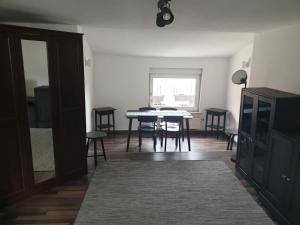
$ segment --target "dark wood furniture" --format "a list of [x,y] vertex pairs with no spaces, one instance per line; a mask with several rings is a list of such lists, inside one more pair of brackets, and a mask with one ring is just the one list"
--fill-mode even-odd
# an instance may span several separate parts
[[152,107],[140,107],[139,110],[142,111],[147,111],[156,110],[156,108]]
[[242,91],[241,107],[239,129],[239,136],[236,167],[239,172],[256,188],[265,204],[278,219],[283,224],[300,224],[300,203],[299,199],[300,193],[299,185],[300,179],[300,167],[298,150],[299,136],[295,131],[299,131],[300,127],[300,96],[268,88],[247,88]]
[[[108,131],[108,135],[110,132],[110,128],[113,128],[113,132],[115,135],[115,120],[114,111],[117,109],[110,107],[101,107],[99,108],[95,108],[93,109],[95,113],[95,128],[96,132],[98,130],[102,131],[101,130],[105,129]],[[102,116],[107,116],[107,123],[104,124],[102,120]],[[112,117],[112,122],[111,124],[110,117]],[[99,124],[98,121],[98,116],[99,118]]]
[[225,132],[228,137],[227,150],[232,150],[234,142],[234,139],[237,135],[238,137],[238,129],[227,129]]
[[[87,169],[85,157],[85,105],[83,55],[82,34],[14,26],[6,25],[0,25],[0,66],[1,70],[0,83],[0,103],[1,107],[0,114],[0,205],[6,205],[18,199],[23,198],[39,190],[59,182],[63,182],[72,177],[82,175],[86,173]],[[56,177],[52,179],[37,185],[34,184],[33,168],[28,113],[28,98],[26,97],[25,82],[22,54],[21,40],[32,40],[45,41],[47,44],[49,83],[49,90],[51,98],[51,112],[55,163]]]
[[[138,116],[139,125],[138,129],[139,137],[139,150],[141,153],[141,149],[143,133],[150,133],[152,136],[153,142],[153,146],[155,153],[156,151],[156,123],[158,119],[158,117],[156,116]],[[150,127],[149,125],[150,123]]]
[[[103,138],[107,136],[108,135],[104,132],[100,131],[92,131],[94,132],[89,132],[86,134],[87,144],[87,152],[86,156],[89,157],[94,157],[94,164],[96,168],[97,166],[97,156],[103,156],[106,162],[106,155],[103,140]],[[100,140],[102,148],[103,155],[98,155],[97,152],[97,140]],[[91,156],[88,155],[89,146],[92,141],[94,142],[94,154]]]
[[[170,137],[175,137],[176,139],[176,149],[179,143],[179,150],[181,153],[181,136],[182,132],[181,132],[183,121],[183,116],[164,116],[163,120],[165,121],[164,125],[162,128],[162,137],[166,138],[165,139],[165,143],[164,150],[166,153],[167,142],[167,138]],[[162,144],[162,141],[161,142]]]
[[[156,110],[156,108],[152,107],[141,107],[140,106],[139,111],[149,111]],[[153,127],[157,125],[157,123],[154,124],[151,122],[148,123],[144,122],[141,124],[139,125],[142,125],[144,127],[148,127],[155,128]]]
[[133,119],[137,119],[139,115],[140,116],[156,116],[159,118],[157,119],[162,119],[166,116],[183,116],[184,119],[186,123],[186,132],[188,144],[188,148],[190,152],[191,150],[190,139],[189,120],[193,118],[192,114],[188,112],[183,110],[173,111],[167,111],[153,110],[147,111],[133,110],[129,110],[126,112],[126,116],[129,120],[128,136],[127,141],[127,146],[126,150],[128,153],[129,148],[131,135],[132,129],[132,123]]
[[[205,131],[206,135],[208,131],[208,128],[210,128],[211,132],[216,131],[217,133],[217,139],[219,136],[221,131],[222,131],[224,135],[226,127],[226,116],[227,110],[215,108],[208,108],[210,109],[206,109],[206,114]],[[220,120],[222,116],[223,118],[223,123],[222,127],[220,124]],[[208,121],[210,115],[211,117],[211,122],[209,125]],[[217,117],[217,124],[214,123],[214,118]]]
[[[165,111],[175,111],[179,110],[177,108],[169,107],[163,107],[158,110]],[[179,126],[180,126],[179,129],[181,129],[182,139],[184,142],[184,128],[183,119],[182,122]],[[164,121],[162,120],[160,124],[160,126],[164,127],[162,126],[164,126]],[[173,128],[174,126],[176,124],[173,124]]]

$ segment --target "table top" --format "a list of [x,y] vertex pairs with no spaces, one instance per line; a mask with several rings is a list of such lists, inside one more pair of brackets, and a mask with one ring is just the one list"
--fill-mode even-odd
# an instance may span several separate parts
[[145,111],[133,110],[128,110],[126,113],[126,117],[129,118],[136,118],[139,116],[158,116],[158,118],[162,118],[165,116],[182,116],[186,119],[192,119],[193,117],[191,113],[187,111],[183,110],[179,110],[175,111],[171,110],[162,110],[164,111],[156,110]]
[[95,111],[98,112],[115,111],[117,109],[110,107],[97,107],[99,108],[94,108]]

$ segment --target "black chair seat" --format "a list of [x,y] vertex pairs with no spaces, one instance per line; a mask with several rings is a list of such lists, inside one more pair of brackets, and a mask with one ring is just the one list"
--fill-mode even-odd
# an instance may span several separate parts
[[100,138],[99,139],[107,136],[107,133],[100,131],[93,131],[91,132],[87,132],[86,137],[87,138],[92,139],[96,139]]
[[155,126],[149,127],[151,126],[142,126],[140,127],[139,125],[138,130],[141,130],[143,132],[150,132],[148,133],[153,132],[154,129],[157,129],[153,127]]
[[[156,152],[156,123],[158,119],[157,116],[140,116],[138,117],[139,125],[138,129],[139,135],[139,151],[141,151],[142,139],[142,134],[145,133],[151,133],[152,135],[154,145],[154,149]],[[150,124],[151,126],[148,125]]]
[[[181,124],[168,122],[167,127],[171,128],[175,131],[173,132],[179,131],[176,129],[181,129],[182,140],[184,141],[183,123]],[[162,111],[177,111],[177,108],[171,107],[163,107],[159,109]],[[166,125],[164,121],[163,120],[160,122],[160,126],[162,127],[166,127],[164,126]]]
[[162,128],[160,128],[164,131],[173,132],[179,132],[180,130],[180,126],[176,125],[178,126],[169,126],[168,124],[167,129],[166,131],[166,128],[162,126]]
[[[179,142],[179,151],[181,151],[181,142],[180,138],[182,130],[183,118],[183,116],[165,116],[163,119],[165,123],[163,124],[165,125],[161,127],[161,146],[163,142],[163,136],[165,139],[165,144],[164,149],[166,153],[167,139],[167,138],[171,136],[176,138],[176,148]],[[176,124],[176,126],[167,126],[170,124]]]

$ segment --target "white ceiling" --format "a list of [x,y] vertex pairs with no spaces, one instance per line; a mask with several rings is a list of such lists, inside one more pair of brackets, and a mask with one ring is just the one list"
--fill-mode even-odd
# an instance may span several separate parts
[[95,51],[106,54],[134,55],[139,56],[181,57],[203,57],[224,56],[228,56],[233,54],[246,45],[253,41],[253,35],[249,33],[210,32],[192,31],[187,32],[164,29],[143,30],[139,29],[134,30],[122,29],[113,29],[89,27],[84,27],[84,33],[86,33],[89,41]]
[[251,42],[252,34],[241,32],[257,32],[300,21],[300,0],[172,0],[171,7],[175,16],[175,22],[167,27],[159,29],[155,26],[155,18],[157,10],[156,5],[157,0],[38,0],[0,0],[0,21],[61,23],[70,24],[79,24],[83,26],[94,51],[105,53],[137,55],[194,57],[195,56],[213,56],[230,55],[243,44]]

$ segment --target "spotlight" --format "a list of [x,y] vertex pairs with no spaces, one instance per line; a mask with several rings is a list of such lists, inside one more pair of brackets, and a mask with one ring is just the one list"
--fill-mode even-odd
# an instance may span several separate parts
[[159,12],[157,14],[156,23],[158,27],[164,27],[166,25],[171,24],[174,20],[174,16],[170,8],[170,1],[172,0],[159,0],[158,3],[158,10]]

